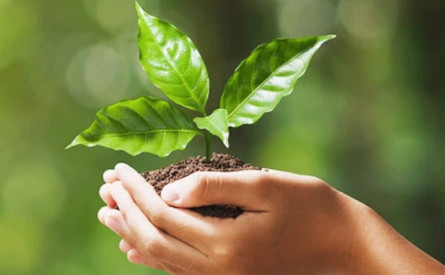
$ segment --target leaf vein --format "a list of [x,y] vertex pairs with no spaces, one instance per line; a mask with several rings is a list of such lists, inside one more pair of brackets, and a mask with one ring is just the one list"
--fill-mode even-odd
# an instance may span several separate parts
[[285,62],[281,65],[273,72],[271,72],[269,76],[256,87],[250,94],[246,96],[246,98],[242,100],[234,110],[228,114],[228,119],[236,112],[237,112],[239,108],[241,108],[242,105],[252,97],[252,96],[261,86],[272,78],[275,71],[277,71],[283,67],[298,59],[301,55],[297,55],[299,56],[294,56],[294,57]]
[[[148,31],[152,34],[152,36],[154,39],[155,43],[160,51],[164,56],[167,61],[171,67],[178,75],[181,79],[188,92],[191,94],[193,99],[197,105],[197,106],[200,110],[200,111],[204,112],[204,110],[200,103],[197,99],[182,75],[173,64],[172,61],[168,55],[164,52],[163,48],[159,45],[155,35],[152,30],[148,27],[147,26]],[[149,22],[146,22],[148,26],[149,24],[150,26]],[[181,40],[183,43],[183,36]]]

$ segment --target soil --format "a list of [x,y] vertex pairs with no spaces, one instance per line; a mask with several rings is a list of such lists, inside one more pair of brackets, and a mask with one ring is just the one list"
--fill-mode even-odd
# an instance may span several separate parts
[[[262,168],[245,163],[239,159],[231,155],[227,154],[214,153],[211,158],[210,164],[205,162],[205,157],[199,156],[190,157],[179,162],[161,169],[142,173],[142,175],[154,188],[159,195],[164,187],[168,184],[178,180],[198,171],[211,171],[228,172],[246,170],[259,170]],[[205,216],[224,218],[235,218],[244,212],[240,207],[228,205],[211,205],[192,208],[190,209]]]

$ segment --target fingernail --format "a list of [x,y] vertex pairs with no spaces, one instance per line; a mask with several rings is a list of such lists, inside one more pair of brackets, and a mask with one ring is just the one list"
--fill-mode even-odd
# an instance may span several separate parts
[[105,220],[105,224],[116,233],[119,234],[120,232],[120,226],[119,222],[115,219],[111,217],[107,217]]
[[168,203],[178,202],[180,197],[178,193],[171,189],[174,189],[170,187],[170,186],[166,185],[161,193],[161,195],[162,199]]

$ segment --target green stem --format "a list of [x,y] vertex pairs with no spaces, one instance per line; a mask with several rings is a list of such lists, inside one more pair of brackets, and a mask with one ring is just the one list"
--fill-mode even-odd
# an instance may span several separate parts
[[211,155],[211,135],[210,133],[206,131],[205,135],[206,147],[206,163],[210,163]]

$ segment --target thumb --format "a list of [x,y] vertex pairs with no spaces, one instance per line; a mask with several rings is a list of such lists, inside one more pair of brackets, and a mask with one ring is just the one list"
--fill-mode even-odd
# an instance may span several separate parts
[[270,190],[273,183],[269,184],[272,180],[269,172],[262,170],[246,170],[248,171],[226,172],[196,172],[187,177],[165,186],[160,196],[171,206],[186,208],[210,205],[231,205],[238,206],[246,210],[255,210],[264,209],[271,196]]

